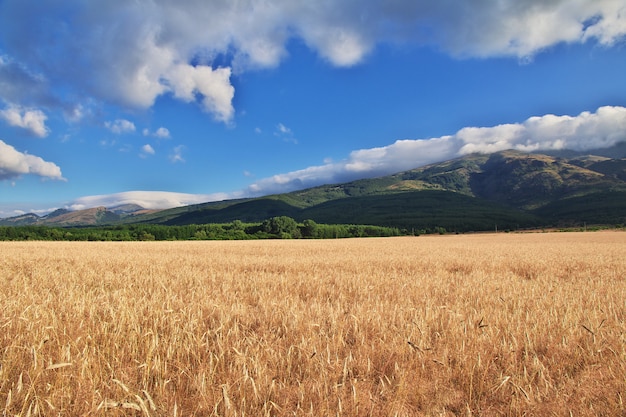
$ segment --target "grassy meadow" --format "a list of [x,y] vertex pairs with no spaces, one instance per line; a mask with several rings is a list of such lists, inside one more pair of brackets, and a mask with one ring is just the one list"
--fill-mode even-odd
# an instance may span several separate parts
[[150,242],[0,242],[0,413],[4,416],[442,416],[448,415],[515,416],[626,415],[626,232],[592,232],[582,233],[492,234],[329,240]]

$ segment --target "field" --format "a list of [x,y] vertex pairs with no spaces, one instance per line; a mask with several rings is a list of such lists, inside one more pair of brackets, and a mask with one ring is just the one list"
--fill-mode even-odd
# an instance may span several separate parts
[[0,242],[0,411],[3,416],[418,416],[452,415],[513,416],[626,415],[626,232],[592,232],[584,233],[496,234],[331,240],[184,242]]

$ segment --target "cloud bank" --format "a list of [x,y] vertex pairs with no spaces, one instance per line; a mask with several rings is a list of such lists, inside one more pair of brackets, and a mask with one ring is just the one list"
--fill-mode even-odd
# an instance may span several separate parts
[[511,56],[526,59],[554,44],[592,42],[609,46],[624,40],[626,32],[626,8],[622,0],[503,0],[499,1],[469,0],[399,0],[393,1],[371,0],[324,2],[296,0],[191,0],[183,2],[168,0],[91,0],[65,0],[62,5],[53,0],[4,0],[0,5],[0,15],[4,16],[0,31],[0,95],[16,104],[41,107],[54,101],[49,94],[41,92],[43,87],[57,86],[57,102],[72,102],[81,95],[130,107],[150,108],[159,96],[168,95],[185,102],[195,102],[217,121],[228,123],[234,118],[232,75],[252,69],[277,66],[288,55],[287,43],[298,38],[332,65],[342,67],[358,64],[380,43],[396,43],[429,46],[459,57]]
[[583,112],[576,116],[568,116],[546,115],[538,117],[532,117],[521,123],[506,124],[490,127],[465,127],[454,134],[435,138],[399,140],[387,146],[353,151],[346,159],[338,162],[332,162],[266,178],[250,185],[244,194],[248,196],[257,196],[291,191],[321,185],[386,175],[423,166],[473,153],[490,153],[511,149],[523,151],[539,151],[568,149],[582,151],[609,147],[626,140],[626,107],[600,107],[595,113]]
[[12,146],[5,143],[4,141],[0,140],[0,180],[9,180],[20,176],[29,174],[36,175],[49,179],[58,180],[65,180],[62,175],[61,170],[56,164],[46,161],[39,157],[18,151]]
[[193,194],[157,191],[130,191],[105,195],[86,196],[79,198],[66,205],[66,208],[72,210],[80,210],[95,207],[102,206],[110,208],[125,204],[136,204],[148,209],[162,209],[178,207],[212,201],[223,200],[231,197],[226,194]]

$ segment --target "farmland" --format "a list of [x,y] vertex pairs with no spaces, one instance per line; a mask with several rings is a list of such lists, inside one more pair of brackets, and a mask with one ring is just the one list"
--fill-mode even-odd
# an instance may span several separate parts
[[256,416],[575,415],[626,415],[626,233],[606,231],[587,233],[490,234],[326,240],[136,242],[0,242],[0,410],[4,415],[89,416]]

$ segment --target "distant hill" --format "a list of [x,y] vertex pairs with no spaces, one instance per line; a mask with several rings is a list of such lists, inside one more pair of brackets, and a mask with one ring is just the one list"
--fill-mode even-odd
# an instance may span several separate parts
[[30,213],[18,216],[8,218],[0,219],[0,225],[9,226],[42,225],[64,227],[81,226],[94,226],[115,224],[120,222],[124,219],[139,215],[144,215],[156,212],[158,210],[147,210],[138,205],[130,204],[111,208],[99,207],[73,211],[65,209],[58,209],[44,216],[40,216]]
[[42,222],[47,225],[72,226],[96,225],[113,223],[119,220],[120,216],[108,210],[104,207],[97,207],[88,209],[76,211],[67,211],[53,216],[49,215],[44,218]]
[[108,209],[102,207],[78,212],[57,211],[41,218],[33,214],[0,220],[0,224],[98,225],[122,223],[149,223],[176,225],[231,222],[235,220],[246,222],[259,222],[275,216],[288,216],[300,221],[307,219],[329,224],[368,224],[418,230],[431,230],[442,227],[449,231],[469,231],[591,224],[626,224],[626,159],[574,153],[569,157],[513,151],[504,151],[491,154],[475,154],[382,177],[320,186],[288,193],[255,198],[221,201],[158,211],[143,212],[139,206],[124,206]]
[[0,219],[0,225],[7,226],[19,226],[35,224],[41,217],[33,213],[28,213],[26,214],[20,215],[12,217]]

